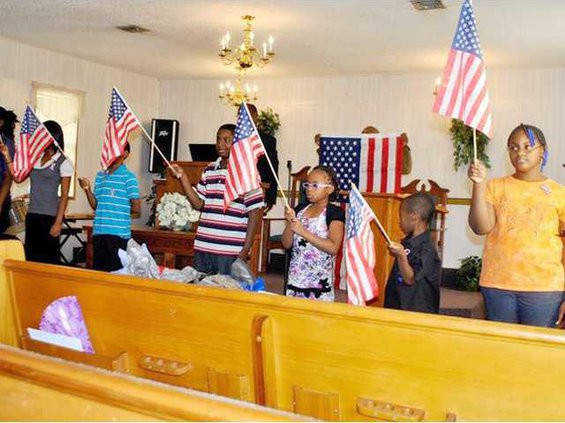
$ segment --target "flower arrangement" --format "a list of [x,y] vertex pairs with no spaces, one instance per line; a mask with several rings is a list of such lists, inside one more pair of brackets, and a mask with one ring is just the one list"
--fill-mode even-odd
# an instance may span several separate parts
[[273,137],[281,125],[279,115],[270,108],[269,108],[260,112],[257,118],[257,129],[270,135]]
[[[452,119],[452,125],[450,129],[451,135],[451,139],[453,140],[454,150],[453,156],[454,158],[454,170],[457,171],[461,166],[470,164],[473,160],[473,129],[460,120]],[[477,153],[478,159],[482,161],[488,169],[490,166],[490,161],[486,151],[487,146],[489,141],[488,137],[479,131],[477,131]]]
[[198,211],[194,210],[185,196],[178,193],[165,193],[162,197],[156,209],[158,221],[161,227],[168,228],[178,231],[187,230],[190,228],[192,222],[198,221],[200,214]]

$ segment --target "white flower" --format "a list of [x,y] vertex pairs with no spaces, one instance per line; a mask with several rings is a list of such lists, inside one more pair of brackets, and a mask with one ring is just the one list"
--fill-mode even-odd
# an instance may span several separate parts
[[190,222],[197,222],[200,216],[200,213],[192,208],[187,198],[179,193],[165,193],[162,197],[156,209],[158,221],[161,227],[176,229],[186,230],[190,227]]

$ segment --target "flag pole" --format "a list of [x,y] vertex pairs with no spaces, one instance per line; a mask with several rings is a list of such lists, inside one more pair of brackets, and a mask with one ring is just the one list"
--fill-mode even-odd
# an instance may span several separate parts
[[476,128],[473,127],[473,149],[474,159],[474,163],[477,164],[477,141],[476,132]]
[[359,195],[362,198],[375,221],[379,230],[389,245],[393,243],[391,239],[382,225],[380,221],[376,215],[359,191],[355,184],[351,181],[350,182],[350,183],[352,187]]
[[[285,208],[290,208],[288,201],[285,195],[279,180],[273,166],[268,154],[267,153],[265,147],[261,138],[258,131],[254,121],[251,118],[251,122],[252,124],[254,129],[258,135],[259,138],[265,152],[265,155],[267,159],[270,169],[274,177],[285,204]],[[247,105],[244,101],[242,104],[244,105],[245,109],[249,116],[251,116],[248,109]]]
[[[136,121],[149,142],[154,147],[168,167],[170,168],[174,175],[178,175],[174,169],[169,161],[162,152],[156,144],[151,136],[147,132],[141,123],[138,119],[136,114],[132,113]],[[127,103],[124,97],[115,86],[113,87],[120,96],[122,100],[126,105],[128,109],[132,110]]]

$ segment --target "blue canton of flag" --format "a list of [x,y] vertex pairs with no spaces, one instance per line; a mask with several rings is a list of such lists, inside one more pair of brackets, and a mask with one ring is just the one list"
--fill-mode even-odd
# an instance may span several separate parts
[[339,189],[349,191],[350,187],[350,181],[359,186],[359,175],[361,148],[361,138],[347,138],[329,137],[322,140],[321,145],[320,164],[332,167],[336,173],[338,178]]
[[478,36],[474,12],[470,2],[467,1],[463,4],[457,29],[453,41],[452,48],[470,53],[482,58],[482,53]]
[[250,116],[246,108],[244,112],[238,114],[237,124],[235,129],[233,143],[234,145],[244,139],[250,138],[254,130]]
[[360,195],[359,191],[355,190],[351,190],[349,197],[349,205],[347,225],[346,235],[347,239],[357,236],[360,229],[363,217],[361,213],[362,211],[364,202]]
[[41,123],[36,117],[32,110],[28,107],[26,109],[22,125],[21,133],[26,133],[24,134],[30,135],[34,133],[41,124]]
[[116,90],[113,90],[112,93],[111,106],[109,110],[109,118],[114,118],[117,122],[122,118],[124,114],[127,109],[127,107],[120,95]]

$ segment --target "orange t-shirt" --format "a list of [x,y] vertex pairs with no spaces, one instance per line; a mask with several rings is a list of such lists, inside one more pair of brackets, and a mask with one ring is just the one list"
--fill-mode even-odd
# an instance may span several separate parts
[[563,291],[565,280],[562,258],[563,243],[559,235],[560,221],[565,223],[565,187],[550,179],[538,182],[521,181],[511,176],[490,180],[487,184],[486,200],[495,207],[496,221],[494,228],[487,236],[484,249],[480,286],[519,291]]

